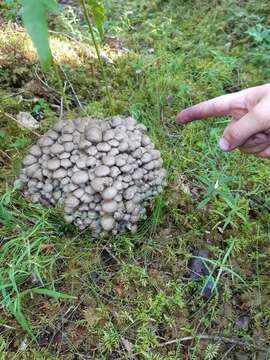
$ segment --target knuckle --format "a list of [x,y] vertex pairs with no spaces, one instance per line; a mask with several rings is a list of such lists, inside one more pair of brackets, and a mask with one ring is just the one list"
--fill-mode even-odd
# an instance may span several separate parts
[[269,127],[270,127],[270,117],[268,111],[267,112],[264,106],[256,106],[251,112],[252,120],[257,122],[260,129],[265,129]]
[[241,140],[241,133],[240,129],[236,126],[231,126],[233,127],[228,128],[224,135],[230,143],[234,143],[239,141],[240,138]]

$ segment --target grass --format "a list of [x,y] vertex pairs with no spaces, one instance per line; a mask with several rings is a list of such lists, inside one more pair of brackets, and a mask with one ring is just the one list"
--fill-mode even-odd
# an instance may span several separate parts
[[[58,19],[52,20],[54,53],[80,101],[80,107],[68,82],[66,94],[73,116],[89,115],[102,117],[118,114],[130,114],[146,125],[155,144],[161,151],[168,174],[167,187],[149,211],[138,232],[104,239],[93,239],[88,231],[81,232],[64,223],[60,209],[47,209],[31,204],[12,188],[23,156],[36,140],[34,135],[18,127],[16,123],[0,113],[0,242],[0,327],[0,353],[2,359],[66,359],[91,357],[97,359],[121,358],[156,359],[218,359],[244,355],[249,359],[256,359],[260,353],[253,348],[231,347],[222,343],[196,340],[197,335],[218,335],[245,340],[251,345],[258,341],[268,347],[270,335],[269,289],[269,162],[245,156],[237,152],[225,154],[218,150],[217,141],[228,119],[216,119],[181,127],[175,124],[175,115],[180,109],[202,100],[249,86],[265,83],[269,77],[268,59],[269,5],[251,0],[239,3],[227,0],[221,1],[139,1],[107,2],[106,37],[102,46],[107,56],[113,59],[113,65],[105,65],[112,102],[111,107],[106,95],[106,90],[87,30],[87,24],[80,20],[75,9],[66,9]],[[43,85],[35,74],[36,60],[23,35],[9,24],[1,28],[11,36],[0,36],[3,59],[0,69],[0,109],[13,116],[20,111],[43,112],[41,134],[57,120],[61,90],[53,72],[45,76],[37,69]],[[188,265],[194,250],[209,250],[209,259],[198,257],[209,269],[210,274],[197,281],[190,280]],[[195,341],[170,346],[156,347],[164,342],[192,335]],[[202,296],[202,290],[211,281],[215,290],[209,299]],[[244,315],[249,317],[248,329],[239,327],[236,321]],[[4,13],[4,22],[13,20],[16,11]],[[63,49],[69,49],[70,56],[63,57]],[[29,328],[36,338],[28,336]],[[121,44],[130,51],[121,51]],[[67,79],[61,72],[63,83]]]

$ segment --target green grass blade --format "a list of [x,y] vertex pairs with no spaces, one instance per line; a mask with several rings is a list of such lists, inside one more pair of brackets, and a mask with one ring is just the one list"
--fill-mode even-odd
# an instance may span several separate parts
[[10,302],[7,306],[8,311],[14,316],[22,328],[34,339],[35,339],[35,336],[31,328],[29,323],[21,311],[20,297],[17,297],[14,301]]
[[25,295],[31,293],[43,295],[46,295],[50,297],[57,298],[68,299],[72,300],[77,298],[76,297],[68,294],[66,294],[52,290],[44,288],[33,288],[31,289],[26,290],[20,294],[22,295],[20,296]]

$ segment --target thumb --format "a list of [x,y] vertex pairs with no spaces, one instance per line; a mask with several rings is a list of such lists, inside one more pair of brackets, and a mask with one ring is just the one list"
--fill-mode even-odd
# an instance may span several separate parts
[[232,121],[225,129],[222,137],[219,142],[220,150],[226,151],[230,151],[244,144],[251,136],[263,131],[269,128],[270,124],[269,120],[264,112],[264,108],[263,104],[259,104],[254,108],[247,114],[237,121]]

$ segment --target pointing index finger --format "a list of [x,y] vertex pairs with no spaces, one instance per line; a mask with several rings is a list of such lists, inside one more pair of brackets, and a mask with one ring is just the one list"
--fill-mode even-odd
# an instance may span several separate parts
[[234,92],[234,94],[223,95],[212,99],[198,104],[188,108],[184,110],[177,114],[177,119],[176,117],[177,122],[182,123],[187,123],[196,120],[203,119],[211,117],[216,117],[230,115],[237,105],[238,100],[238,96]]

